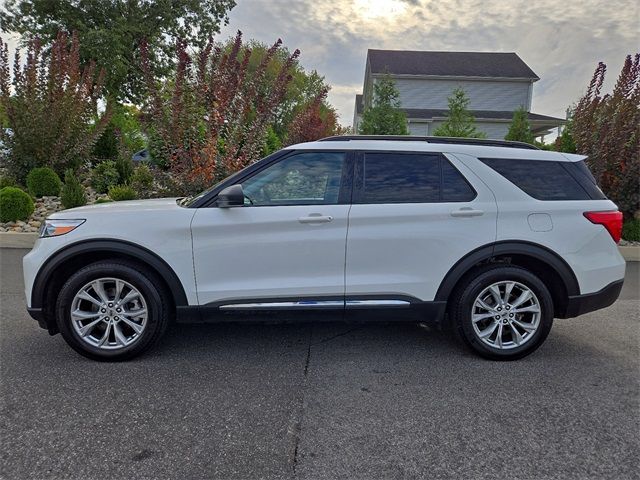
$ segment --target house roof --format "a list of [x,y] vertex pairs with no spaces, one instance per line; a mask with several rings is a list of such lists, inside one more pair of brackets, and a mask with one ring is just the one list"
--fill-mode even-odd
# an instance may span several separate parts
[[[435,118],[445,118],[448,114],[448,110],[444,109],[402,109],[405,113],[408,119],[413,120],[431,120]],[[476,119],[499,120],[512,120],[513,116],[513,111],[498,111],[476,110],[469,111]],[[528,112],[528,117],[529,121],[539,121],[550,122],[560,124],[564,124],[567,120],[560,118]],[[356,94],[356,114],[361,115],[364,110],[363,94]]]
[[[448,110],[444,109],[402,109],[405,113],[408,119],[413,120],[430,120],[436,118],[446,118],[448,114]],[[514,111],[498,111],[476,110],[469,111],[476,119],[497,120],[507,120],[512,121]],[[529,121],[538,121],[551,122],[560,124],[564,124],[566,120],[561,118],[553,117],[529,112],[528,117]]]
[[515,78],[535,80],[540,79],[516,53],[476,52],[405,51],[401,50],[381,50],[369,49],[367,55],[369,65],[373,74],[386,72],[397,75],[412,75],[503,78]]

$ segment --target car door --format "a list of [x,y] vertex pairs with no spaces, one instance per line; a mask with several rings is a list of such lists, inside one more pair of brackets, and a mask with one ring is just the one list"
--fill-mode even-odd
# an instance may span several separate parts
[[199,304],[231,309],[282,308],[311,308],[315,306],[343,307],[345,247],[353,165],[346,152],[328,151],[295,151],[260,170],[241,182],[245,196],[245,206],[229,208],[199,208],[192,222],[192,235],[195,273]]
[[350,211],[346,261],[346,292],[347,306],[371,302],[378,304],[417,300],[432,301],[444,276],[457,261],[476,248],[495,241],[497,206],[492,193],[467,167],[455,158],[436,153],[383,152],[359,152],[356,164],[354,203]]

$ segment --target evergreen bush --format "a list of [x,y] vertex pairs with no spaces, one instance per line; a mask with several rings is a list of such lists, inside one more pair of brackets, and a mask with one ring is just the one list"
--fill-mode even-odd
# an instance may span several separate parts
[[633,219],[625,222],[623,226],[622,236],[623,240],[640,242],[640,219]]
[[29,191],[34,197],[51,196],[56,196],[60,194],[62,183],[59,177],[51,168],[45,167],[31,169],[26,178],[26,184]]
[[84,188],[72,169],[68,169],[65,173],[65,181],[61,193],[61,204],[67,209],[86,205],[87,200]]
[[18,220],[25,220],[34,212],[34,203],[32,198],[27,193],[20,189],[15,187],[5,187],[0,190],[0,222],[14,222]]
[[120,184],[119,183],[120,176],[115,162],[111,160],[107,160],[100,163],[92,170],[91,177],[91,184],[98,193],[107,193],[110,187]]
[[116,201],[135,200],[137,197],[136,191],[132,187],[128,185],[117,185],[115,186],[111,186],[108,191],[108,195],[112,200]]

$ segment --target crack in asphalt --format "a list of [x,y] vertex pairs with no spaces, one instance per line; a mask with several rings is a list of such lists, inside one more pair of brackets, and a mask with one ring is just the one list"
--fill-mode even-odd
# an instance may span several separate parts
[[298,406],[296,418],[293,423],[294,445],[292,463],[292,469],[294,478],[297,478],[298,454],[302,424],[304,416],[305,405],[305,397],[308,380],[308,374],[311,355],[313,332],[313,324],[310,325],[307,346],[307,350],[303,373],[303,380],[298,401]]
[[308,375],[311,357],[312,347],[329,342],[333,340],[347,335],[364,327],[360,326],[352,328],[340,333],[321,340],[317,342],[313,342],[313,334],[314,324],[310,325],[307,346],[307,350],[303,373],[303,380],[299,398],[299,405],[297,411],[296,420],[294,420],[292,428],[294,437],[294,445],[292,461],[292,467],[294,478],[297,478],[298,459],[300,439],[305,412],[305,404],[306,392],[308,384]]
[[341,333],[332,336],[321,340],[320,341],[313,344],[310,346],[316,346],[321,344],[326,343],[340,337],[345,336],[351,333],[362,329],[363,327],[364,326],[359,326],[354,328],[353,328]]

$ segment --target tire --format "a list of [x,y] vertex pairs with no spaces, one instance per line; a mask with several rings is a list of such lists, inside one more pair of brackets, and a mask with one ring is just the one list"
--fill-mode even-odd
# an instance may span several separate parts
[[516,360],[531,354],[544,342],[552,327],[554,314],[552,297],[544,283],[536,276],[524,268],[513,266],[492,265],[480,269],[463,281],[454,294],[450,308],[453,327],[460,338],[472,349],[482,357],[495,360]]
[[[167,301],[168,294],[158,287],[163,284],[155,275],[138,265],[124,261],[101,261],[89,265],[81,269],[69,278],[61,289],[56,305],[56,321],[60,332],[67,343],[81,355],[99,361],[124,361],[139,355],[152,346],[160,339],[168,324],[170,311]],[[118,297],[123,304],[118,303]]]

